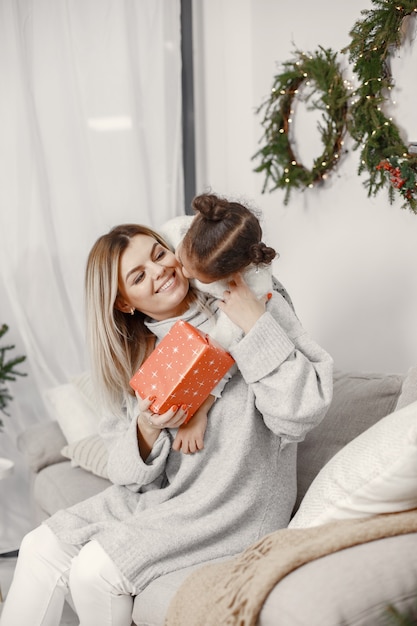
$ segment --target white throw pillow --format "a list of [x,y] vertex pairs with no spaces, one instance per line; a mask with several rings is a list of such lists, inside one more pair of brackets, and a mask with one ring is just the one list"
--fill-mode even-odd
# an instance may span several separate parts
[[107,469],[108,452],[103,439],[98,435],[92,435],[79,441],[74,442],[62,448],[61,454],[71,460],[73,466],[78,466],[96,475],[104,478],[108,478]]
[[99,398],[94,389],[91,374],[88,370],[73,378],[69,381],[74,385],[87,401],[94,413],[98,411],[99,403]]
[[100,416],[94,409],[93,405],[77,387],[72,382],[45,390],[44,397],[49,408],[52,419],[57,421],[68,443],[71,443],[97,433]]
[[417,508],[417,401],[383,418],[344,447],[324,466],[310,486],[296,514],[289,524],[289,528],[301,528],[315,526],[339,519],[351,519]]

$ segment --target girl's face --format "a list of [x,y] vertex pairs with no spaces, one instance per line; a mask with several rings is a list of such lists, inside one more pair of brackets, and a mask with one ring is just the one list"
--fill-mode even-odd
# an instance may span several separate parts
[[184,301],[189,289],[189,282],[182,272],[181,266],[173,253],[161,245],[151,236],[139,234],[132,238],[128,246],[121,256],[119,264],[119,295],[115,305],[124,312],[129,313],[132,307],[158,321],[181,315],[187,309],[187,305]]
[[214,279],[210,276],[200,271],[195,269],[195,268],[188,258],[185,250],[180,243],[176,251],[176,256],[178,260],[182,267],[182,271],[185,277],[189,279],[194,278],[204,284],[208,284],[214,282]]

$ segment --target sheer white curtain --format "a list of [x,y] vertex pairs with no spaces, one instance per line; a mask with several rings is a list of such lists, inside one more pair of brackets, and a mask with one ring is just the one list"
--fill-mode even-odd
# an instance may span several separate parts
[[11,418],[4,418],[5,428],[0,435],[0,454],[16,461],[15,475],[0,482],[0,552],[15,549],[30,523],[26,469],[15,447],[16,435],[29,424],[47,419],[40,395],[45,388],[61,384],[88,367],[84,338],[83,278],[87,254],[96,238],[117,223],[138,222],[155,227],[183,211],[181,104],[180,0],[0,0],[0,322],[9,324],[8,341],[17,344],[15,353],[28,355],[21,368],[30,374],[12,385]]

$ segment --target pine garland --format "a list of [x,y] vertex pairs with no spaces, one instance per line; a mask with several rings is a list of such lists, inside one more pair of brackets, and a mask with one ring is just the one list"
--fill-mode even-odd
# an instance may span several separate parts
[[417,214],[417,155],[410,153],[393,121],[384,115],[382,108],[386,95],[394,86],[389,65],[389,56],[393,49],[401,46],[401,29],[404,19],[417,12],[417,0],[405,0],[400,3],[390,0],[371,0],[376,9],[362,11],[363,19],[357,21],[350,33],[351,43],[341,52],[348,52],[350,61],[354,63],[354,70],[361,83],[355,93],[357,100],[351,107],[351,121],[348,129],[356,142],[355,149],[361,146],[359,170],[359,175],[366,169],[369,173],[369,179],[364,183],[368,190],[368,196],[374,195],[388,183],[389,201],[394,202],[395,190],[399,191],[404,200],[402,208],[408,208]]
[[[321,47],[312,55],[296,50],[294,59],[283,64],[284,71],[275,77],[270,95],[257,111],[265,113],[262,122],[264,133],[260,143],[264,145],[252,158],[260,159],[260,164],[254,171],[264,173],[265,178],[262,193],[268,188],[272,191],[278,188],[285,189],[284,204],[288,203],[292,188],[310,187],[325,180],[328,173],[339,163],[344,135],[347,129],[355,141],[355,150],[361,147],[358,174],[369,171],[369,177],[364,183],[369,196],[375,195],[387,184],[390,203],[394,201],[397,191],[403,198],[402,208],[407,208],[417,215],[417,153],[406,146],[395,123],[384,115],[382,108],[387,95],[394,85],[389,65],[389,54],[402,43],[401,31],[405,20],[417,12],[417,0],[405,0],[399,4],[393,0],[371,0],[376,9],[362,11],[363,19],[358,20],[350,32],[352,42],[340,52],[348,53],[360,83],[354,94],[348,93],[336,60],[336,53]],[[321,110],[323,123],[318,125],[324,147],[323,153],[315,160],[312,169],[308,170],[297,158],[291,144],[291,117],[294,100],[301,86],[313,80],[322,97],[313,101],[311,108]]]
[[[263,193],[271,182],[271,191],[278,188],[285,189],[284,203],[288,204],[291,188],[310,187],[325,180],[328,172],[338,164],[341,153],[347,120],[349,94],[338,66],[335,53],[320,47],[315,53],[309,54],[296,50],[293,60],[284,63],[284,71],[275,77],[270,96],[259,108],[257,112],[265,111],[262,123],[264,129],[263,146],[252,158],[261,158],[261,163],[254,171],[265,173]],[[312,100],[310,108],[322,111],[322,123],[318,125],[324,149],[322,153],[314,162],[311,170],[307,169],[296,157],[290,139],[290,130],[293,102],[303,84],[313,81],[322,98]],[[311,94],[304,99],[311,100]]]

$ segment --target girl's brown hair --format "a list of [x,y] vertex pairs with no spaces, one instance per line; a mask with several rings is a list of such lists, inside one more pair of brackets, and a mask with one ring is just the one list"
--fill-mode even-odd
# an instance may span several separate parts
[[270,264],[277,254],[275,250],[262,242],[262,231],[259,220],[253,212],[242,204],[222,198],[214,194],[202,194],[194,198],[192,205],[196,215],[182,242],[182,247],[195,270],[203,273],[214,281],[228,276],[243,269],[251,264]]

